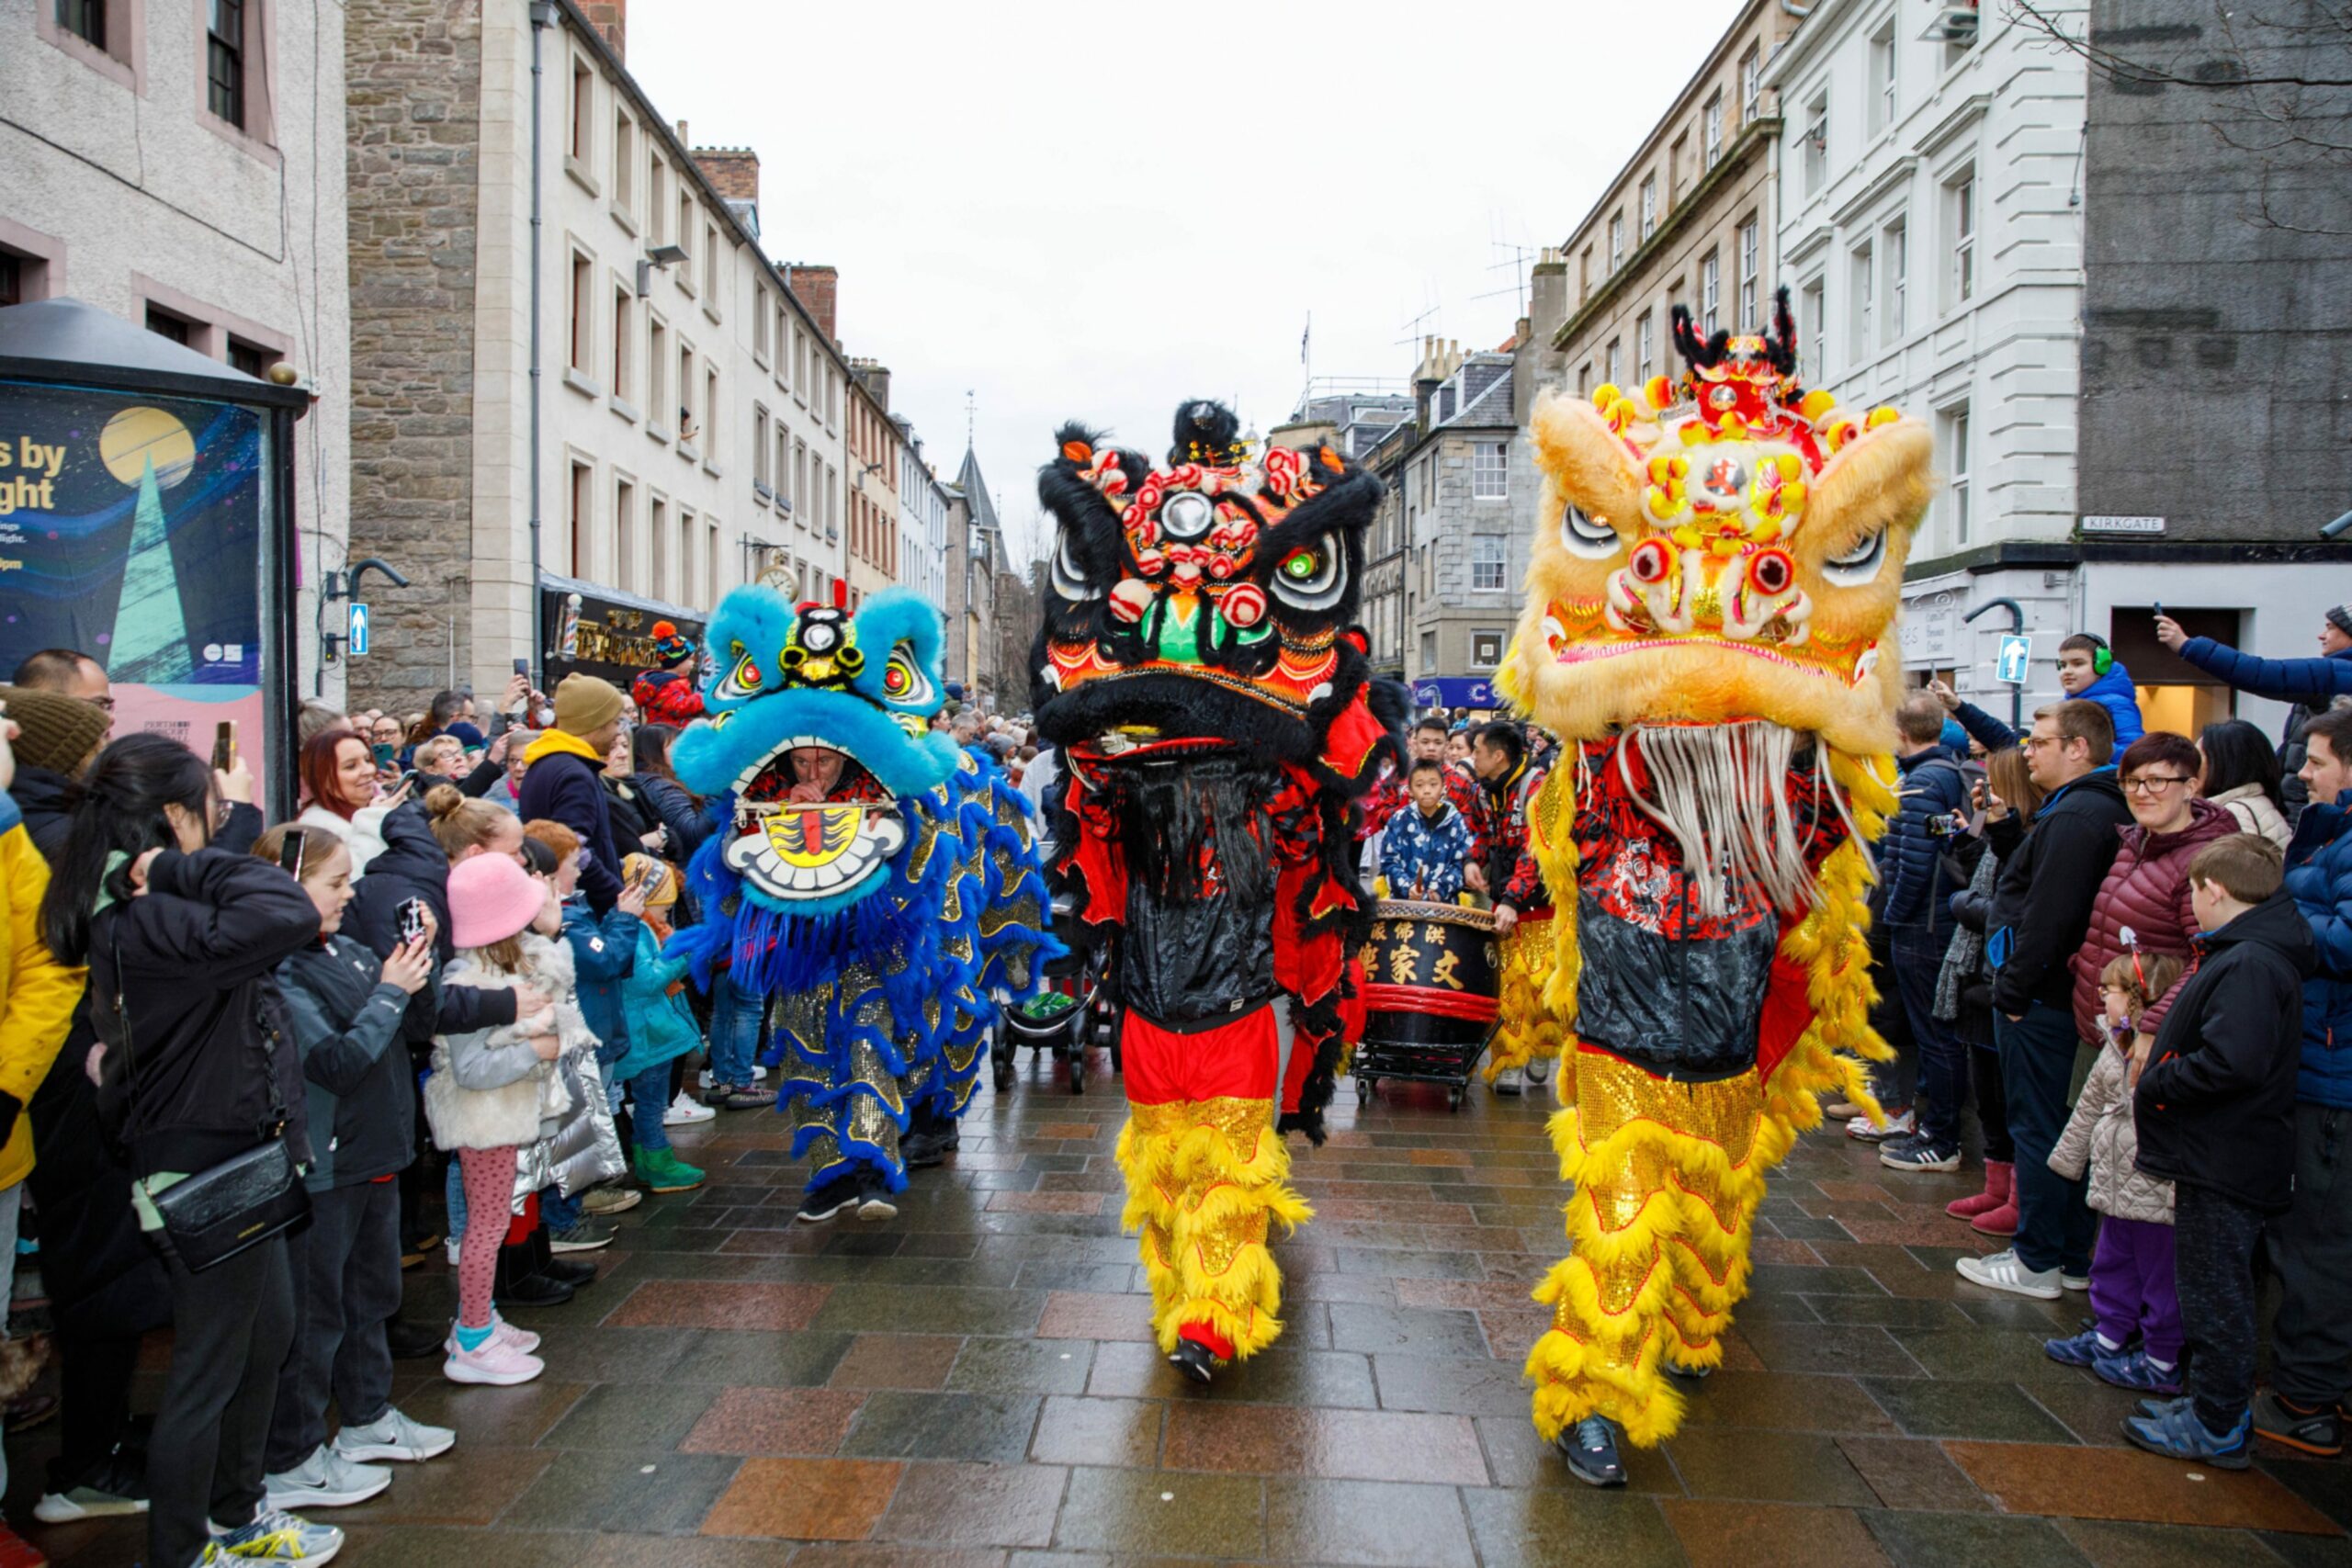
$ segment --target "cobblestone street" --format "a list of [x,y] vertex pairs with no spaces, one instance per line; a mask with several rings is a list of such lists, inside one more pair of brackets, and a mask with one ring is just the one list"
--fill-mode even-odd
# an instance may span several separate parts
[[[682,1151],[713,1171],[713,1185],[628,1213],[598,1284],[564,1309],[515,1316],[545,1337],[546,1378],[517,1389],[452,1387],[434,1361],[401,1363],[399,1405],[461,1433],[458,1456],[405,1467],[382,1500],[334,1512],[356,1568],[691,1568],[758,1564],[1035,1568],[1182,1559],[1424,1565],[1879,1562],[1968,1565],[2343,1563],[2352,1467],[2263,1453],[2253,1472],[2196,1474],[2123,1446],[2116,1427],[2132,1399],[2043,1358],[2040,1340],[2080,1315],[2080,1303],[1996,1299],[1960,1281],[1949,1267],[1971,1233],[1940,1212],[1969,1177],[1882,1179],[1871,1152],[1821,1133],[1800,1144],[1758,1222],[1755,1293],[1740,1311],[1729,1366],[1695,1393],[1686,1430],[1666,1450],[1635,1454],[1630,1488],[1602,1495],[1576,1483],[1529,1427],[1518,1367],[1543,1321],[1526,1299],[1561,1235],[1541,1099],[1515,1104],[1476,1094],[1453,1116],[1437,1092],[1388,1086],[1363,1111],[1343,1084],[1328,1147],[1296,1153],[1298,1183],[1318,1217],[1283,1251],[1288,1327],[1280,1348],[1197,1394],[1148,1348],[1141,1276],[1118,1225],[1112,1145],[1124,1108],[1101,1062],[1083,1099],[1028,1067],[1011,1097],[979,1095],[948,1168],[918,1175],[896,1224],[794,1226],[797,1185],[775,1118],[743,1112],[680,1134]],[[40,1529],[35,1540],[74,1568],[119,1568],[138,1558],[138,1526]],[[438,1259],[410,1276],[409,1313],[426,1319],[450,1309],[453,1279]],[[33,1433],[16,1456],[10,1513],[27,1517],[45,1447]],[[141,1397],[160,1389],[161,1344]]]

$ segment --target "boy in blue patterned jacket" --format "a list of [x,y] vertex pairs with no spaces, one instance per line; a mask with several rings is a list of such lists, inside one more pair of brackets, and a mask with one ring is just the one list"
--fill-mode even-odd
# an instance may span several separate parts
[[1396,813],[1385,825],[1380,868],[1391,897],[1448,903],[1454,901],[1462,890],[1472,845],[1471,825],[1450,799],[1443,763],[1424,758],[1414,762],[1408,776],[1412,808]]

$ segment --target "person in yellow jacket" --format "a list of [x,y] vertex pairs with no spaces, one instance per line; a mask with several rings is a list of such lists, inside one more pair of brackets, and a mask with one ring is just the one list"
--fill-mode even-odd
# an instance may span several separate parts
[[[59,963],[41,940],[40,915],[50,880],[47,863],[24,827],[21,815],[6,790],[14,784],[16,728],[0,704],[0,886],[6,889],[8,922],[6,943],[0,951],[0,1119],[5,1119],[5,1144],[0,1144],[0,1286],[12,1275],[24,1181],[35,1162],[31,1129],[23,1109],[41,1083],[66,1038],[74,1008],[85,984],[85,970]],[[0,1561],[39,1561],[38,1556],[0,1521]],[[0,1454],[0,1490],[6,1486],[6,1454]]]

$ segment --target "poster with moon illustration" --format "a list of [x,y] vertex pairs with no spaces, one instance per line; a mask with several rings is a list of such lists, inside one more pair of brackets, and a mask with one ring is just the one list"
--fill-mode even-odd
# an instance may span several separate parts
[[116,734],[155,729],[209,753],[218,720],[236,719],[247,758],[258,772],[263,763],[261,548],[266,475],[262,417],[256,411],[228,404],[0,380],[0,681],[35,649],[63,647],[87,653],[107,667],[117,702]]

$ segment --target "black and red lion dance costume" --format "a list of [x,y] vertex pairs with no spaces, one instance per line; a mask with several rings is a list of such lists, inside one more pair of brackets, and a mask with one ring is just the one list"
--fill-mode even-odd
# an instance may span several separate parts
[[1228,408],[1204,400],[1182,406],[1165,468],[1073,424],[1058,432],[1058,457],[1040,471],[1039,495],[1059,525],[1034,661],[1033,711],[1061,768],[1049,806],[1053,880],[1072,900],[1081,940],[1112,943],[1109,983],[1124,1012],[1120,1047],[1132,1114],[1116,1149],[1129,1188],[1124,1223],[1138,1231],[1160,1349],[1196,1381],[1272,1343],[1280,1332],[1280,1275],[1266,1244],[1272,1221],[1295,1227],[1310,1211],[1289,1187],[1284,1133],[1295,1126],[1317,1142],[1359,992],[1353,960],[1370,911],[1350,867],[1350,807],[1396,749],[1402,693],[1371,683],[1362,636],[1351,631],[1363,564],[1362,536],[1380,501],[1382,481],[1328,447],[1250,449]]

